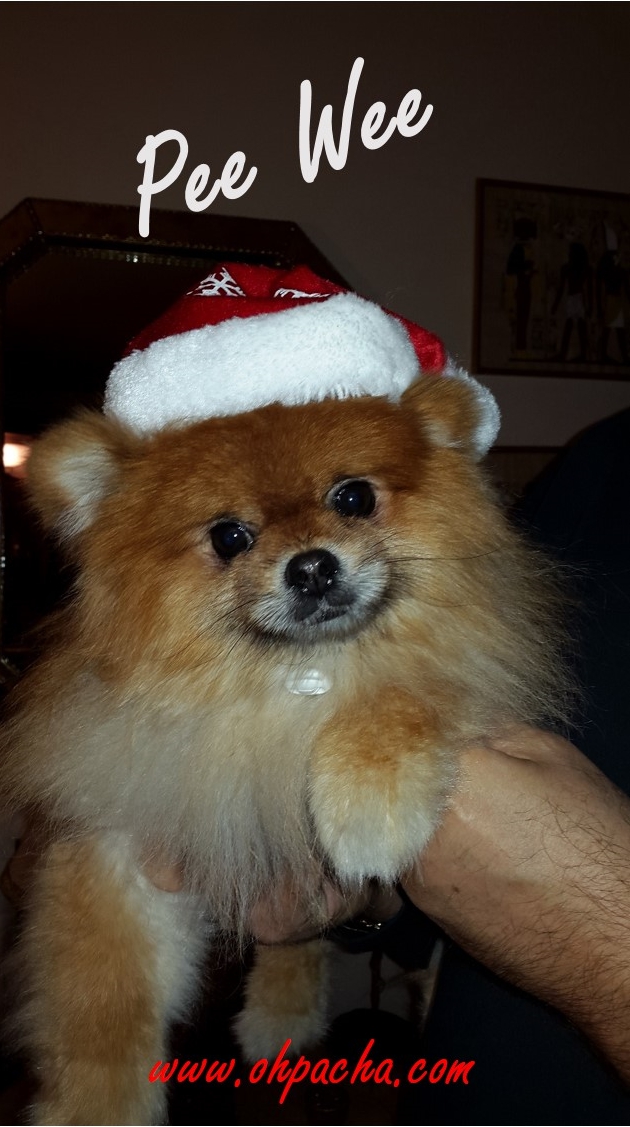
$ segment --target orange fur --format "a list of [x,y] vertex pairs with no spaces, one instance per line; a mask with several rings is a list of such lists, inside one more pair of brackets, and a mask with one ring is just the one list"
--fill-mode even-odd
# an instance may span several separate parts
[[[124,892],[98,856],[94,843],[59,843],[50,849],[40,870],[31,894],[30,925],[23,942],[31,973],[27,988],[33,1010],[28,1016],[42,1082],[40,1122],[57,1124],[59,1107],[64,1109],[64,1122],[76,1124],[145,1121],[148,1117],[162,1112],[159,1090],[137,1084],[137,1076],[147,1060],[163,1056],[164,1031],[158,1010],[158,997],[153,993],[155,956],[150,941],[127,904]],[[117,1004],[112,1006],[111,983],[116,982]]]
[[305,1044],[315,1044],[326,1031],[325,994],[327,983],[326,963],[328,943],[316,940],[288,947],[258,946],[256,950],[255,965],[247,980],[245,1007],[236,1020],[235,1027],[245,1055],[254,1060],[265,1056],[269,1059],[276,1055],[289,1036],[292,1042],[288,1055],[298,1047]]
[[[220,931],[246,937],[248,913],[257,899],[292,880],[296,893],[318,903],[320,864],[331,866],[351,898],[373,877],[390,882],[417,854],[435,829],[454,778],[458,746],[510,720],[537,721],[558,709],[561,685],[545,567],[510,530],[472,456],[477,407],[464,382],[422,378],[396,405],[372,398],[268,408],[169,430],[141,440],[113,422],[88,414],[50,433],[33,453],[30,470],[33,498],[44,522],[57,530],[80,566],[77,587],[57,642],[23,683],[5,734],[5,778],[12,803],[42,807],[77,838],[99,841],[99,859],[126,844],[120,895],[136,878],[141,855],[179,859],[185,865],[187,918],[177,945],[167,895],[139,887],[126,903],[134,918],[118,938],[102,919],[111,913],[102,859],[67,875],[76,890],[58,894],[62,908],[34,912],[35,929],[48,928],[57,953],[45,980],[35,969],[34,946],[24,943],[24,960],[33,1004],[24,1021],[36,1059],[80,1060],[80,1044],[96,1023],[111,1031],[102,1053],[115,1071],[130,1040],[149,1069],[158,1031],[186,1001],[206,913]],[[327,624],[284,627],[287,560],[313,548],[333,552],[357,594],[357,609]],[[261,958],[249,989],[250,1012],[241,1022],[244,1044],[255,1053],[261,1012],[274,1016],[274,984],[284,976],[281,954]],[[371,481],[376,493],[375,511],[365,518],[340,516],[329,500],[336,482],[356,478]],[[219,558],[208,536],[213,522],[226,516],[247,523],[254,545],[228,563]],[[75,1106],[89,1107],[93,1123],[109,1111],[73,1067],[79,1092],[62,1096],[53,1107],[59,1123],[74,1122]],[[53,981],[74,972],[88,976],[91,959],[105,969],[100,989],[81,1007]],[[312,667],[325,679],[329,691],[317,696],[296,695],[287,687]],[[137,1092],[119,1098],[140,1123],[146,1073],[136,1064]],[[307,995],[321,1000],[321,958],[313,958]],[[150,1034],[131,1028],[130,1012],[141,997]],[[161,989],[157,965],[174,968],[168,998]],[[74,951],[66,938],[80,920],[86,938]],[[120,1010],[119,968],[129,954],[122,980],[127,1001]],[[60,1031],[75,1026],[79,1045]],[[317,1013],[309,1033],[322,1027]]]

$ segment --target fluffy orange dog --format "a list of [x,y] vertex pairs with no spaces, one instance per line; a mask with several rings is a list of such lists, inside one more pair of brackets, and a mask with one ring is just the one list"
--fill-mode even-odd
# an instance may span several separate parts
[[[167,1057],[168,1023],[188,1007],[207,933],[245,935],[252,904],[290,881],[317,906],[324,867],[354,897],[371,877],[391,883],[418,854],[436,827],[453,781],[459,746],[509,720],[537,721],[551,704],[555,668],[538,565],[507,526],[476,464],[496,431],[496,409],[489,395],[452,366],[431,335],[301,270],[287,278],[265,268],[229,267],[216,272],[137,342],[109,379],[105,415],[86,414],[53,430],[34,448],[29,473],[32,496],[46,526],[56,529],[80,565],[75,597],[52,648],[23,684],[6,736],[6,771],[12,803],[43,810],[58,834],[37,872],[21,952],[26,996],[20,1023],[43,1082],[32,1120],[44,1124],[164,1123],[163,1087],[146,1080],[151,1063]],[[324,1030],[324,966],[319,943],[260,951],[238,1027],[245,1050],[253,1058],[277,1052],[287,1036],[299,1048]],[[187,888],[176,895],[159,891],[142,875],[141,860],[154,855],[183,863]]]

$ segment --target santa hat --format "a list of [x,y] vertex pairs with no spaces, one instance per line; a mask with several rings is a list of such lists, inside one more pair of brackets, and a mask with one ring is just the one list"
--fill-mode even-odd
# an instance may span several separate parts
[[286,270],[230,263],[220,266],[133,340],[110,374],[105,395],[105,411],[141,433],[150,433],[167,426],[242,413],[272,403],[298,405],[329,398],[381,396],[395,402],[422,372],[467,380],[475,390],[480,410],[475,443],[480,456],[492,445],[499,428],[499,411],[492,394],[453,364],[438,336],[362,298],[316,276],[307,266]]

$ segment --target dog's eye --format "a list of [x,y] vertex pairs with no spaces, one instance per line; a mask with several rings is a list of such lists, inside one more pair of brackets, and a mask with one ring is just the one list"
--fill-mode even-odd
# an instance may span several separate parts
[[348,517],[368,517],[374,511],[376,500],[374,489],[368,481],[358,479],[348,481],[335,488],[330,496],[331,505],[340,515]]
[[237,521],[231,520],[221,520],[212,526],[210,533],[210,538],[215,551],[222,560],[229,560],[251,548],[254,542],[254,537],[247,527]]

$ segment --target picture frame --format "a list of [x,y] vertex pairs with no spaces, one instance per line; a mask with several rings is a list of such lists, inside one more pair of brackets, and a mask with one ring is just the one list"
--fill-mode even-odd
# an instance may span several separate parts
[[630,380],[630,195],[481,178],[477,183],[476,279],[472,371],[481,375],[528,375],[617,380]]

